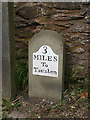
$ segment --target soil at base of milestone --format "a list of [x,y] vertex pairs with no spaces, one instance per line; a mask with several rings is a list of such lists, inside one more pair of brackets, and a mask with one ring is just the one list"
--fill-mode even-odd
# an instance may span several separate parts
[[[58,105],[57,104],[58,104],[61,102],[58,100],[53,100],[44,98],[40,98],[32,97],[34,98],[29,98],[27,92],[28,94],[27,89],[23,91],[21,91],[19,92],[16,98],[16,102],[17,101],[22,104],[19,108],[18,106],[18,111],[22,113],[26,118],[88,118],[88,108],[86,107],[88,104],[88,103],[85,99],[87,98],[79,99],[80,98],[80,94],[77,94],[77,96],[71,96],[68,100],[69,93],[70,95],[73,91],[68,92],[64,97],[64,99],[61,105]],[[51,107],[55,107],[56,108],[52,108],[51,110]],[[56,104],[57,106],[57,107],[54,106],[56,106]],[[80,100],[82,101],[79,101]]]

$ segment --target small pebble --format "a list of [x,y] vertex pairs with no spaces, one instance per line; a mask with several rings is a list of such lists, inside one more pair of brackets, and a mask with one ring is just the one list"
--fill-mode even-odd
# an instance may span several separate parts
[[38,118],[40,118],[42,117],[38,115]]
[[46,99],[41,100],[44,102],[45,100]]
[[43,108],[44,108],[43,104],[42,107]]
[[53,103],[55,102],[50,102],[51,105],[55,104]]

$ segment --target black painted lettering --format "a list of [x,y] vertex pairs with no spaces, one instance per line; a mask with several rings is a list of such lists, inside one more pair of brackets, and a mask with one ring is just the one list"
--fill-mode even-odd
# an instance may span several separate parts
[[54,56],[54,57],[53,61],[56,62],[57,60],[57,56]]
[[45,62],[41,62],[42,66],[43,67],[44,67],[46,63]]
[[41,53],[46,54],[47,52],[47,47],[45,45],[43,48],[44,51]]
[[33,57],[34,60],[39,60],[39,55],[34,55],[34,59]]
[[38,68],[36,67],[34,67],[35,72],[37,72]]
[[45,63],[47,62],[42,62],[41,61],[42,67],[47,67],[49,66]]
[[52,61],[52,56],[48,56],[48,61]]
[[45,60],[45,56],[43,54],[42,56],[43,60],[42,58],[43,62]]
[[42,60],[42,56],[40,54],[40,60]]

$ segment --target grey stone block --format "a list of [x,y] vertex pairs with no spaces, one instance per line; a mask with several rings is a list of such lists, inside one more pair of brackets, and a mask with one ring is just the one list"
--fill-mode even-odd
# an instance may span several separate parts
[[[28,51],[29,55],[29,96],[32,97],[39,97],[43,98],[43,97],[47,98],[60,99],[61,101],[63,88],[64,86],[63,87],[64,79],[64,45],[65,41],[61,34],[58,33],[54,31],[48,30],[44,30],[34,36],[29,42],[29,53]],[[39,74],[33,74],[33,70],[35,68],[33,68],[34,66],[33,62],[35,62],[34,60],[33,55],[35,53],[41,48],[41,50],[43,46],[49,46],[52,50],[53,52],[59,56],[58,61],[58,75],[54,77],[53,75],[52,77],[52,72],[51,74],[50,72],[51,76],[47,76],[49,75],[46,73],[45,74],[47,75],[42,75],[38,73]],[[38,62],[43,62],[42,61],[46,62],[46,64],[49,64],[51,60],[52,63],[52,61],[53,60],[49,59],[49,63],[46,59],[44,60],[39,60],[39,58],[36,62],[35,66],[36,64],[37,66]],[[52,54],[48,53],[48,56],[51,56],[52,59]],[[52,68],[54,71],[54,66],[53,68],[54,63],[53,61]],[[46,68],[41,66],[41,69],[45,69]],[[51,69],[51,65],[50,67],[48,66],[47,68]],[[39,66],[37,67],[40,67],[40,63],[39,64]],[[49,51],[49,49],[46,50]]]
[[7,98],[8,99],[12,97],[12,99],[15,95],[16,90],[15,87],[15,56],[14,51],[15,53],[14,48],[14,23],[13,18],[14,20],[13,15],[14,15],[13,12],[13,3],[3,2],[2,5],[2,96],[3,98]]

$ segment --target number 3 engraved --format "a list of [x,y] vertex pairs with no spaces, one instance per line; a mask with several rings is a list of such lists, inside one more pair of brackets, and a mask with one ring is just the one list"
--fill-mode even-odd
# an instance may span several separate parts
[[46,54],[47,52],[47,47],[45,46],[43,47],[44,51],[41,53]]

